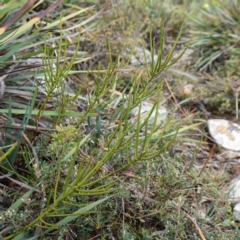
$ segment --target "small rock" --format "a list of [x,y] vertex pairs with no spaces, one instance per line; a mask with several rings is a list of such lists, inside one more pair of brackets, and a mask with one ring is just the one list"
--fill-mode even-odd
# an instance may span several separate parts
[[[142,104],[141,111],[140,113],[142,117],[143,115],[143,121],[146,118],[152,109],[154,105],[153,104],[146,101],[143,101]],[[167,110],[164,106],[160,106],[157,113],[158,115],[158,121],[165,120],[167,116]],[[136,117],[138,114],[140,106],[136,106],[131,112],[131,116],[132,115]],[[150,122],[154,120],[156,112],[156,108],[151,115],[149,119]]]
[[192,84],[188,84],[184,86],[180,89],[180,96],[184,98],[185,98],[189,97],[192,93],[192,92],[194,85]]
[[237,124],[226,120],[220,119],[211,119],[207,121],[208,127],[211,136],[217,144],[221,146],[226,149],[234,151],[240,151],[240,126]]
[[[186,49],[186,50],[182,56],[177,62],[176,64],[179,64],[186,63],[187,60],[190,60],[190,56],[194,53],[194,50],[189,48],[190,49]],[[178,50],[180,51],[174,51],[172,59],[173,57],[174,61],[181,53],[182,55],[182,50]]]
[[[230,186],[230,190],[229,194],[230,198],[240,198],[240,176],[239,176],[235,178],[231,181]],[[240,200],[239,201],[240,203]]]
[[[235,198],[237,198],[235,199],[240,198],[240,176],[238,176],[238,177],[232,180],[230,184],[230,186],[229,197],[234,200]],[[240,221],[240,199],[239,202],[234,206],[233,211],[234,216],[236,220]]]
[[233,213],[236,220],[240,221],[240,203],[239,203],[235,205],[233,209]]
[[220,156],[225,159],[235,159],[240,157],[240,151],[234,151],[222,149],[220,151]]
[[[144,65],[142,64],[150,63],[152,62],[152,56],[151,52],[147,49],[146,49],[141,46],[135,46],[135,47],[133,51],[129,49],[125,52],[120,53],[124,56],[127,56],[133,52],[133,55],[132,53],[131,58],[130,63],[135,66]],[[153,57],[154,58],[153,60],[156,61],[158,57],[155,53]]]

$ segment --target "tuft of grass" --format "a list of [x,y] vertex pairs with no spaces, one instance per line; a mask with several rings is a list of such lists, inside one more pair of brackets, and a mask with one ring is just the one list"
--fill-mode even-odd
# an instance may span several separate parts
[[230,52],[238,48],[238,35],[239,27],[238,29],[239,17],[238,7],[236,1],[232,1],[228,3],[224,1],[220,0],[215,1],[207,1],[201,8],[200,14],[197,18],[190,15],[187,16],[195,23],[196,29],[191,31],[194,37],[194,41],[193,46],[201,46],[201,50],[200,54],[199,59],[195,64],[196,68],[200,68],[200,72],[215,66],[217,67],[222,65],[230,56]]

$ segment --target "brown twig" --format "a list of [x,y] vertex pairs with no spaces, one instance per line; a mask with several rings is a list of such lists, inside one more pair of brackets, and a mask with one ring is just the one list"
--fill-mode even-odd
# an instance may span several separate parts
[[30,148],[31,149],[34,156],[34,159],[36,163],[38,168],[40,167],[39,162],[38,156],[36,151],[32,144],[28,138],[23,132],[22,135],[28,144]]
[[208,157],[204,164],[203,168],[201,170],[201,172],[200,172],[198,177],[200,177],[204,170],[205,170],[206,166],[210,160],[213,154],[214,148],[215,148],[215,144],[214,143],[211,149]]
[[184,214],[190,219],[195,226],[198,231],[199,234],[202,240],[206,240],[206,239],[202,232],[200,228],[194,219],[187,213],[183,210],[181,209]]
[[164,78],[164,80],[167,86],[168,90],[173,98],[175,103],[176,103],[178,107],[184,116],[185,117],[187,118],[187,115],[186,114],[179,104],[171,89],[171,88],[168,83],[167,78]]
[[[45,131],[49,131],[48,132],[52,130],[53,130],[53,129],[41,127],[36,128],[35,126],[32,126],[28,125],[23,127],[19,125],[21,124],[14,124],[11,126],[1,126],[1,128],[11,129],[22,130],[27,130],[37,132],[43,134],[47,136],[52,136]],[[16,140],[15,138],[14,140]]]

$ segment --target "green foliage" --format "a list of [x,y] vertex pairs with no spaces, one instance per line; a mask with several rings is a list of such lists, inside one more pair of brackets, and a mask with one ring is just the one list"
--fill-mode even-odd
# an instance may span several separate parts
[[[12,145],[12,140],[8,136],[2,147],[1,170],[12,174],[15,186],[1,193],[14,200],[8,208],[0,212],[1,237],[5,239],[44,239],[50,237],[56,239],[70,238],[85,239],[89,238],[110,239],[117,236],[121,239],[200,239],[199,233],[190,218],[194,219],[207,239],[226,239],[237,235],[238,225],[232,220],[231,205],[223,199],[225,189],[219,190],[228,177],[224,174],[218,175],[207,170],[199,177],[199,171],[194,167],[195,157],[191,156],[190,165],[186,156],[179,153],[178,145],[187,153],[189,145],[180,145],[187,140],[189,144],[199,142],[194,152],[199,153],[202,140],[192,139],[193,131],[205,121],[200,119],[178,118],[180,106],[188,102],[188,99],[170,107],[169,90],[166,94],[163,78],[170,83],[168,72],[180,60],[189,44],[189,36],[182,41],[182,34],[185,36],[189,26],[181,11],[185,9],[196,13],[200,3],[194,3],[190,0],[176,1],[152,1],[140,0],[136,1],[122,1],[126,4],[115,6],[108,12],[97,12],[92,8],[76,7],[77,1],[66,1],[60,6],[61,14],[57,12],[52,19],[50,15],[43,18],[42,24],[36,24],[30,32],[28,40],[24,41],[32,22],[22,28],[22,18],[17,19],[13,26],[20,27],[21,33],[6,40],[6,35],[12,33],[7,31],[0,40],[4,42],[0,50],[7,49],[1,59],[7,87],[16,91],[11,100],[2,98],[1,114],[7,113],[7,136],[12,135],[17,142]],[[230,74],[238,75],[233,70],[238,50],[232,47],[236,42],[225,26],[218,26],[218,19],[208,15],[224,16],[222,10],[224,5],[227,20],[233,24],[230,14],[238,16],[220,1],[216,5],[209,3],[208,8],[201,7],[204,20],[191,17],[196,27],[210,34],[221,31],[219,39],[207,37],[194,42],[195,47],[203,46],[203,53],[210,49],[210,57],[204,62],[200,59],[199,67],[216,59],[212,54],[222,50],[222,44],[231,39],[228,46],[231,57],[225,62]],[[88,64],[92,56],[80,47],[86,39],[92,43],[96,41],[109,49],[100,49],[97,54],[108,52],[109,59],[106,70],[98,58],[96,68],[78,69],[80,63]],[[129,66],[131,55],[120,56],[124,50],[134,55],[133,45],[149,45],[151,60],[147,61],[146,50],[144,63],[140,66]],[[13,53],[19,66],[37,57],[41,66],[36,70],[24,69],[22,75],[6,70],[5,66],[15,66]],[[208,103],[221,105],[220,111],[229,108],[232,104],[226,97],[229,92],[227,86],[225,92],[216,95]],[[74,93],[66,92],[66,81],[83,77]],[[140,114],[145,101],[153,102],[152,108],[148,113]],[[166,103],[170,109],[164,114],[158,114],[158,108]],[[174,56],[182,42],[187,42],[186,46]],[[210,199],[205,205],[201,202],[206,196]],[[83,109],[77,104],[82,101],[86,103]],[[133,117],[133,110],[138,108],[138,114]],[[144,44],[143,39],[147,33],[148,41]],[[192,136],[187,138],[182,135],[186,132]],[[162,120],[165,115],[170,115],[167,120]],[[2,23],[6,23],[5,19],[0,15]],[[211,20],[215,24],[205,24]],[[211,49],[213,42],[217,47]],[[106,1],[105,10],[109,7]],[[10,5],[4,5],[8,10]],[[108,42],[103,43],[107,37]]]
[[218,63],[217,65],[223,64],[224,59],[229,58],[231,49],[234,48],[238,48],[238,42],[237,37],[240,30],[238,26],[239,21],[238,4],[236,1],[232,1],[228,2],[220,0],[214,1],[207,1],[201,8],[200,14],[197,18],[188,14],[188,16],[195,24],[196,29],[193,32],[193,46],[201,46],[201,49],[199,59],[196,63],[196,68],[201,68],[201,71],[212,67],[213,63]]
[[[133,79],[132,86],[133,91],[132,98],[126,99],[120,110],[119,124],[112,131],[104,133],[100,117],[96,118],[97,122],[95,127],[98,134],[95,137],[95,131],[89,133],[85,133],[77,127],[85,122],[89,122],[87,113],[96,111],[96,109],[104,109],[110,102],[108,91],[113,88],[118,78],[113,76],[115,64],[111,63],[103,79],[99,74],[96,80],[96,87],[90,101],[89,107],[84,115],[73,125],[62,125],[56,126],[57,132],[52,134],[51,143],[48,147],[47,152],[41,156],[52,160],[48,163],[43,159],[32,165],[28,157],[24,158],[28,168],[32,168],[31,173],[35,172],[34,177],[35,185],[40,187],[43,195],[42,200],[42,209],[40,213],[37,211],[33,213],[36,217],[29,221],[17,225],[15,217],[11,219],[17,227],[7,239],[18,236],[24,233],[24,237],[32,235],[30,230],[34,227],[43,228],[48,228],[48,231],[54,231],[59,225],[64,225],[76,219],[79,215],[87,213],[93,207],[107,199],[90,202],[91,196],[103,195],[119,190],[113,187],[116,181],[112,177],[112,173],[108,174],[100,171],[104,166],[122,152],[125,160],[115,169],[115,174],[120,171],[140,161],[146,161],[155,157],[165,150],[169,143],[163,144],[160,148],[161,136],[151,145],[151,140],[154,134],[162,128],[161,134],[164,134],[168,121],[165,126],[157,121],[158,116],[156,111],[151,127],[150,134],[146,131],[150,126],[148,122],[155,108],[158,108],[160,102],[156,102],[152,110],[143,122],[140,119],[140,114],[136,123],[129,120],[129,116],[132,109],[156,91],[161,92],[161,84],[154,86],[151,83],[155,77],[174,63],[170,61],[173,51],[170,52],[165,61],[161,61],[161,53],[162,49],[160,49],[157,62],[151,64],[148,68],[149,79],[147,81],[142,78],[140,82]],[[44,74],[47,81],[45,88],[47,98],[43,102],[36,120],[39,121],[40,114],[48,102],[48,98],[63,85],[61,81],[66,76],[68,69],[72,66],[73,62],[69,64],[70,67],[57,68],[56,72],[52,67],[53,63],[51,59],[54,55],[48,54],[47,61],[44,62],[46,66]],[[103,134],[103,142],[101,148],[98,146],[101,134]],[[85,151],[83,159],[80,156],[78,150],[80,148]],[[95,143],[95,147],[92,148],[89,141],[91,138]],[[34,105],[33,99],[30,110],[30,115]],[[131,160],[126,157],[129,154],[133,155]],[[146,133],[141,137],[138,135],[143,131]],[[65,111],[65,104],[60,108]],[[58,118],[55,124],[63,118]],[[100,150],[96,151],[96,145]],[[61,222],[56,220],[62,218]],[[62,45],[60,44],[59,53]],[[29,119],[28,114],[25,118]],[[105,104],[102,103],[104,99]]]
[[229,98],[229,94],[231,94],[230,90],[229,89],[224,92],[221,92],[217,94],[213,97],[208,99],[208,102],[211,107],[213,107],[213,109],[217,109],[218,112],[222,113],[230,111],[234,111],[234,109],[235,103],[234,98]]

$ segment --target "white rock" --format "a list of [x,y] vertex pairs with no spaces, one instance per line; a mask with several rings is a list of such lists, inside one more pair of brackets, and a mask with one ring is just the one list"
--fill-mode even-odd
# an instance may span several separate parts
[[233,213],[236,220],[240,221],[240,203],[239,203],[235,205],[233,209]]
[[240,125],[237,124],[226,120],[220,119],[211,119],[207,121],[208,127],[211,136],[217,144],[218,144],[224,148],[227,149],[234,151],[240,151]]
[[[147,49],[146,49],[141,46],[135,46],[134,50],[127,50],[127,52],[122,52],[121,54],[124,56],[129,56],[129,54],[133,53],[131,57],[130,63],[133,65],[137,66],[152,62],[152,57],[151,52]],[[155,53],[153,57],[154,59],[154,61],[156,61],[158,57]]]
[[239,176],[235,178],[231,181],[230,185],[230,189],[229,194],[230,198],[240,198],[240,176]]
[[[190,49],[186,49],[186,50],[182,56],[177,62],[176,64],[180,64],[184,63],[188,60],[190,59],[190,54],[191,56],[194,52],[194,50],[189,48]],[[180,51],[174,51],[172,59],[176,59],[181,53],[182,55],[182,50],[178,50]]]
[[[143,100],[140,113],[141,115],[141,119],[143,120],[148,117],[154,105],[153,104]],[[149,119],[150,122],[154,120],[156,113],[158,114],[158,121],[165,120],[167,116],[167,110],[164,106],[160,106],[158,109],[158,112],[156,112],[156,109],[153,111]],[[136,116],[134,117],[138,116],[138,111],[139,113],[140,106],[136,106],[131,112],[131,115]]]
[[[229,193],[229,198],[233,199],[234,200],[235,198],[239,198],[240,200],[240,176],[238,176],[238,177],[232,180],[230,184]],[[240,221],[240,202],[239,202],[234,206],[233,211],[233,213],[236,220]]]

